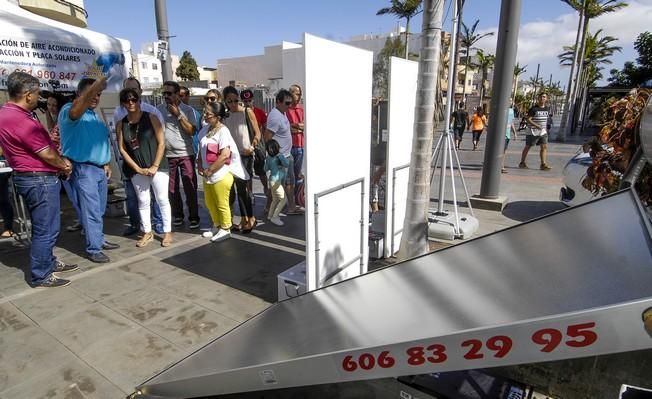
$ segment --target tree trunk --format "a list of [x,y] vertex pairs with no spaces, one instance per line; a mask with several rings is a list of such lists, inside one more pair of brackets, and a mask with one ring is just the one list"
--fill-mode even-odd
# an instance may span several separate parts
[[428,249],[427,233],[428,227],[427,214],[430,201],[430,185],[429,180],[432,151],[435,90],[440,59],[441,43],[440,38],[441,34],[444,2],[435,0],[425,0],[423,10],[422,40],[419,65],[414,131],[409,176],[408,192],[402,238],[398,257],[402,259],[414,257],[426,253]]
[[408,16],[406,19],[405,42],[405,51],[404,58],[407,60],[409,57],[409,27],[410,19]]
[[466,50],[465,68],[464,75],[463,89],[462,98],[466,106],[466,97],[465,99],[466,92],[466,88],[467,76],[469,64],[470,54],[469,56],[470,48],[471,47],[467,47]]
[[514,85],[513,83],[514,88],[513,89],[512,101],[515,105],[518,85],[518,79],[520,75],[514,75]]
[[564,105],[564,109],[559,129],[560,135],[557,139],[560,141],[565,141],[566,137],[570,131],[569,128],[572,123],[568,120],[572,115],[572,110],[574,102],[574,91],[576,79],[575,74],[576,67],[579,55],[580,44],[584,12],[584,8],[586,4],[586,0],[584,0],[582,8],[579,13],[579,18],[576,37],[574,54],[565,98]]
[[[577,103],[578,99],[581,94],[580,91],[583,84],[582,80],[584,69],[585,50],[587,37],[588,34],[589,18],[586,14],[584,14],[582,38],[578,58],[578,63],[576,75],[576,80],[573,98],[574,96],[573,102]],[[573,113],[571,121],[571,130],[572,134],[574,134],[579,115],[577,113]],[[586,1],[583,3],[586,4]]]

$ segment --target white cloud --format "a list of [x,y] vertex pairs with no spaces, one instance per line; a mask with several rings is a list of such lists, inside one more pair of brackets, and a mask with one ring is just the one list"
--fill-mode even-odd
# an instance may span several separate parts
[[[521,65],[530,64],[526,75],[533,74],[536,69],[532,67],[538,63],[542,64],[542,75],[546,76],[550,73],[554,74],[554,80],[563,80],[568,78],[568,69],[559,67],[557,55],[562,52],[562,47],[574,44],[576,36],[578,21],[578,15],[575,11],[560,15],[552,21],[543,20],[526,23],[520,26],[517,60]],[[613,44],[623,47],[622,53],[618,53],[613,57],[613,66],[607,66],[603,72],[606,78],[611,67],[620,68],[624,62],[635,59],[636,53],[633,47],[633,43],[638,34],[647,30],[652,30],[649,23],[652,19],[652,0],[629,0],[629,6],[616,12],[603,15],[591,21],[589,27],[591,33],[603,28],[603,34],[613,36],[620,39]],[[476,46],[488,52],[495,54],[496,48],[496,35],[481,40]],[[497,32],[497,26],[481,32]]]

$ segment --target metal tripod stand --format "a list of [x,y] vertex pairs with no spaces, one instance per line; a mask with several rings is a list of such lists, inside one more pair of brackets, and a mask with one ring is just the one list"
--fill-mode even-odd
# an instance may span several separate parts
[[[429,223],[428,234],[429,238],[439,238],[444,239],[465,238],[473,234],[478,229],[478,222],[474,215],[470,201],[467,186],[463,176],[456,147],[450,134],[450,119],[454,97],[454,64],[457,36],[457,18],[459,17],[457,9],[457,1],[453,1],[453,18],[452,23],[453,31],[451,36],[448,75],[447,104],[446,103],[445,125],[442,133],[435,148],[431,162],[432,167],[430,183],[432,183],[439,160],[440,162],[440,174],[438,198],[438,207],[436,212],[429,212]],[[458,210],[454,171],[453,156],[456,163],[458,172],[462,182],[471,216],[460,214]],[[447,167],[450,167],[450,175],[453,199],[454,217],[444,210],[446,173]]]

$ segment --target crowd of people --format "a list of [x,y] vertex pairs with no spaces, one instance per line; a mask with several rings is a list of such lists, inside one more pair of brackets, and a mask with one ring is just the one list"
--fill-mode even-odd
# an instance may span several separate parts
[[[79,268],[57,260],[53,253],[60,229],[60,196],[62,184],[79,221],[68,227],[69,231],[81,230],[85,241],[85,257],[95,263],[111,262],[105,251],[116,249],[120,246],[105,239],[103,221],[108,195],[108,182],[111,177],[111,147],[119,164],[126,195],[126,210],[130,221],[123,236],[141,234],[135,245],[142,248],[154,241],[157,233],[164,248],[173,243],[172,229],[188,223],[189,229],[199,229],[198,174],[202,180],[205,205],[210,215],[213,228],[201,234],[214,242],[229,238],[234,230],[249,234],[258,224],[253,207],[252,176],[257,175],[263,185],[266,197],[265,215],[271,223],[282,227],[281,212],[287,204],[286,215],[300,214],[304,211],[295,201],[295,185],[303,180],[304,112],[301,105],[302,91],[300,86],[294,85],[277,93],[275,106],[267,116],[263,110],[253,106],[253,92],[228,86],[221,92],[213,88],[206,92],[201,113],[189,105],[190,90],[173,81],[163,82],[163,103],[156,107],[143,101],[140,83],[133,76],[125,80],[114,115],[115,138],[95,111],[106,84],[106,77],[84,78],[78,83],[75,100],[61,105],[55,97],[48,98],[45,128],[35,115],[40,93],[38,78],[22,72],[13,72],[7,79],[8,101],[0,110],[0,147],[13,173],[13,180],[17,193],[23,197],[31,219],[32,231],[30,254],[31,286],[36,287],[61,287],[71,282],[58,275]],[[3,236],[12,236],[13,213],[7,194],[7,174],[0,174],[0,212],[4,222]],[[238,203],[240,219],[234,218],[234,206]]]

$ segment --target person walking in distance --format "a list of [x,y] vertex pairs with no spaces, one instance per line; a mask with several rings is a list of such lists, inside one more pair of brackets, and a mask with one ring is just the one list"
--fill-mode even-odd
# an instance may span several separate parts
[[467,127],[471,125],[469,117],[468,112],[464,109],[463,102],[457,104],[457,109],[452,113],[451,122],[454,134],[455,142],[455,146],[457,150],[460,150],[463,134]]
[[180,189],[180,179],[182,182],[189,215],[189,228],[194,229],[200,228],[197,195],[197,178],[195,172],[195,153],[193,149],[192,140],[197,125],[193,108],[181,102],[179,97],[180,87],[178,83],[173,81],[166,81],[163,85],[163,95],[165,102],[157,107],[163,116],[166,145],[166,152],[169,168],[169,197],[172,209],[173,221],[173,226],[182,226],[184,219],[183,204]]
[[503,156],[502,160],[501,173],[507,173],[507,169],[505,167],[506,150],[507,150],[510,141],[512,136],[516,137],[516,130],[514,127],[514,110],[512,107],[508,107],[507,112],[506,124],[505,137],[505,142]]
[[548,171],[552,168],[546,163],[547,155],[547,149],[549,121],[552,116],[552,112],[547,105],[547,94],[543,92],[537,96],[537,101],[535,105],[529,109],[526,116],[528,125],[528,131],[526,137],[526,142],[522,152],[519,168],[523,169],[527,169],[526,158],[531,147],[535,145],[540,146],[540,170]]
[[471,118],[471,128],[473,136],[473,151],[477,150],[477,147],[479,143],[480,137],[483,131],[487,125],[487,118],[482,107],[478,106],[474,114]]
[[110,262],[110,258],[104,254],[102,250],[118,249],[119,245],[105,241],[103,230],[103,216],[106,209],[107,199],[108,180],[111,176],[111,169],[109,163],[111,159],[108,128],[96,113],[95,109],[98,105],[102,92],[106,87],[106,76],[102,75],[97,79],[83,78],[79,83],[77,89],[77,97],[74,101],[63,106],[58,117],[63,156],[72,161],[72,173],[70,177],[72,195],[76,197],[80,213],[81,223],[85,232],[86,250],[86,257],[94,263],[105,263]]
[[60,197],[61,185],[57,175],[61,173],[68,177],[73,170],[70,162],[59,155],[46,130],[34,116],[33,111],[38,106],[39,92],[39,80],[24,72],[12,72],[7,79],[7,91],[10,99],[0,110],[0,147],[14,171],[14,179],[15,187],[26,203],[32,225],[32,231],[30,253],[30,282],[33,287],[59,287],[67,285],[71,282],[54,274],[76,270],[78,266],[64,264],[54,256],[53,249],[59,235],[60,227]]

